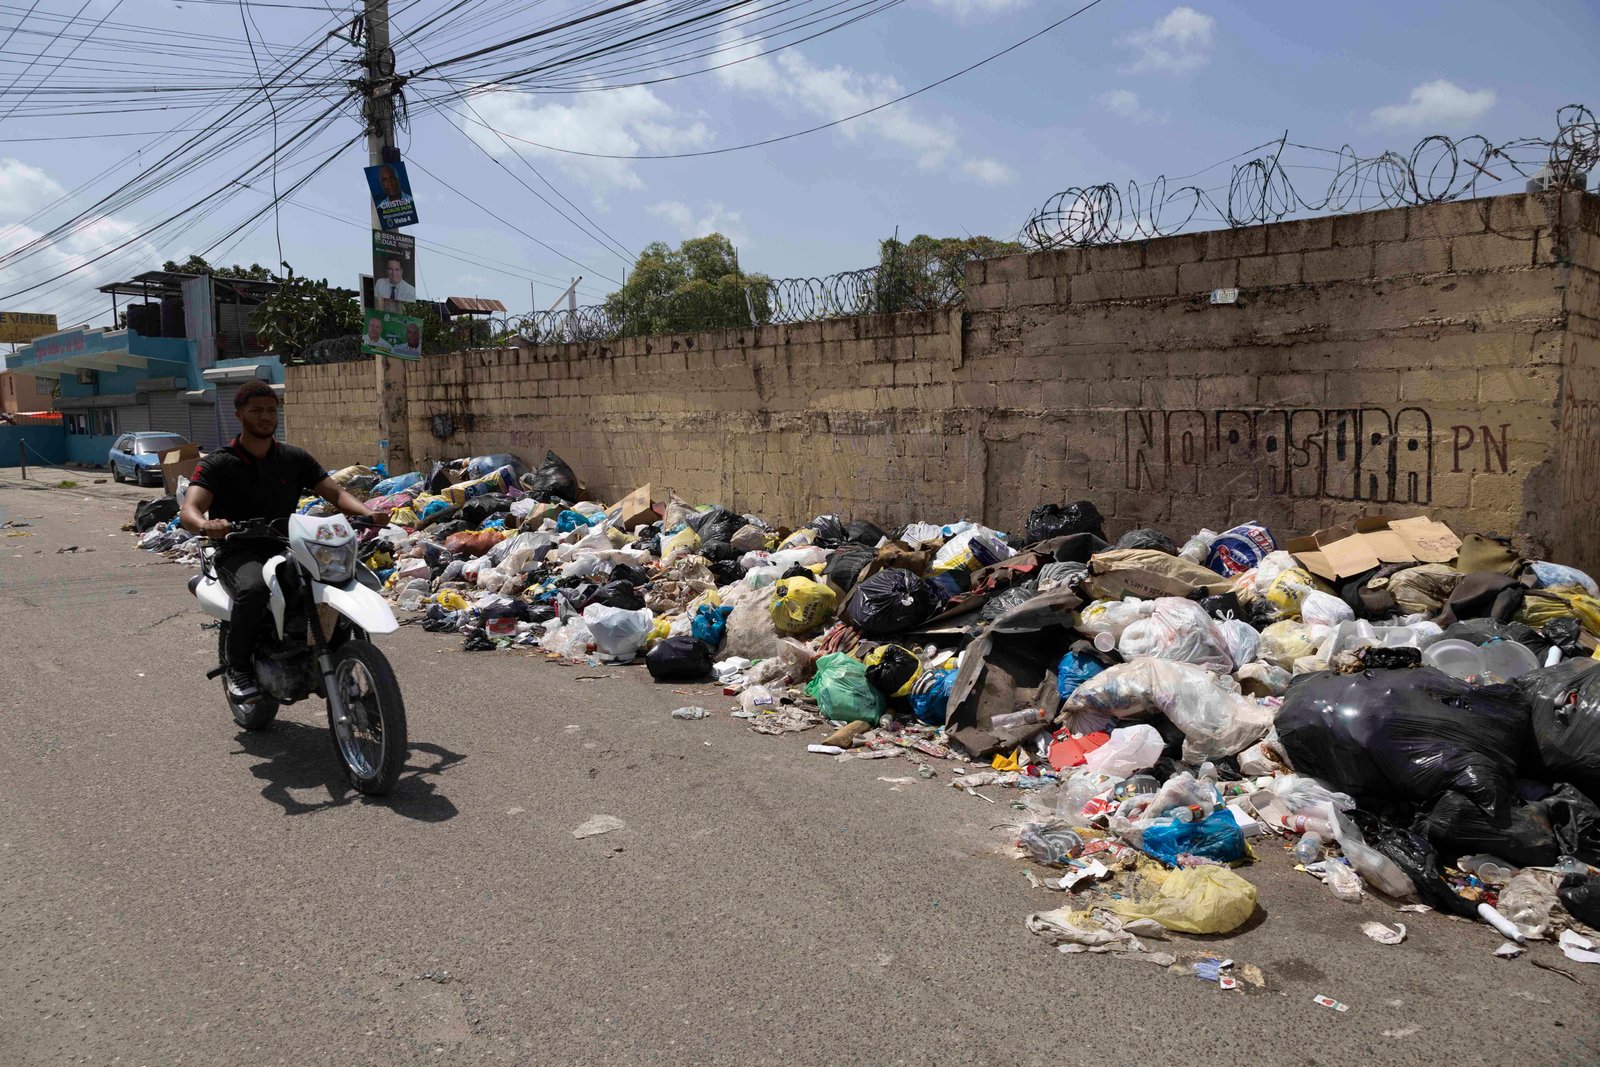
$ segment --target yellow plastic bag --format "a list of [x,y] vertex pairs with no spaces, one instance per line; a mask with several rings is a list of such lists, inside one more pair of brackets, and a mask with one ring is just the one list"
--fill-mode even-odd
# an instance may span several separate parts
[[373,571],[380,571],[394,566],[394,557],[390,551],[376,551],[364,561],[366,566]]
[[448,611],[459,611],[468,609],[471,605],[461,594],[453,590],[444,590],[435,595],[434,602],[443,607]]
[[390,513],[390,522],[395,525],[407,528],[415,528],[419,523],[419,517],[411,507],[398,508]]
[[815,543],[816,535],[816,530],[807,527],[795,531],[786,538],[782,540],[779,546],[780,550],[808,547]]
[[1586,594],[1562,589],[1528,590],[1521,609],[1514,619],[1536,629],[1555,619],[1571,616],[1577,617],[1582,625],[1591,635],[1600,636],[1600,601]]
[[1021,771],[1022,767],[1017,750],[1008,755],[998,753],[992,757],[991,768],[998,771]]
[[664,640],[670,636],[671,626],[675,617],[663,616],[658,616],[654,619],[652,627],[646,638],[646,644],[651,645],[660,640]]
[[667,560],[680,550],[691,550],[701,545],[701,538],[694,530],[686,526],[681,530],[664,540],[661,546],[661,560]]
[[781,580],[774,584],[774,595],[768,610],[774,625],[780,632],[794,634],[807,632],[821,625],[833,612],[837,597],[830,587],[805,578],[796,577]]
[[1168,871],[1152,865],[1141,869],[1140,873],[1129,885],[1123,899],[1108,902],[1109,909],[1121,917],[1133,919],[1148,918],[1171,930],[1193,934],[1218,934],[1233,931],[1250,919],[1256,909],[1257,889],[1253,884],[1226,868],[1218,866],[1205,866]]
[[1319,587],[1315,578],[1307,569],[1292,567],[1281,572],[1261,594],[1287,617],[1296,619],[1300,617],[1302,605],[1306,595]]

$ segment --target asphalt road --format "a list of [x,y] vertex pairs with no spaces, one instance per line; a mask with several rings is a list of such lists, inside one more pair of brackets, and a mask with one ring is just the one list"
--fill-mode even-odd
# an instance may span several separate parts
[[[905,760],[841,763],[803,751],[816,732],[777,738],[750,733],[711,687],[653,687],[642,669],[562,667],[524,654],[459,652],[459,641],[408,627],[384,642],[406,694],[414,750],[394,796],[368,803],[343,789],[320,704],[290,707],[267,734],[239,733],[206,672],[216,643],[183,587],[186,571],[137,550],[119,528],[141,493],[107,484],[39,491],[0,471],[0,519],[32,523],[0,534],[0,1064],[997,1063],[1593,1063],[1600,1059],[1599,968],[1569,963],[1547,944],[1512,962],[1491,956],[1500,939],[1485,927],[1432,915],[1400,915],[1375,900],[1343,905],[1271,844],[1244,874],[1260,887],[1259,916],[1232,938],[1176,938],[1161,947],[1181,955],[1212,950],[1261,969],[1265,990],[1237,993],[1142,962],[1057,953],[1023,927],[1026,914],[1063,904],[1062,895],[1029,888],[1006,846],[1007,796],[993,807],[936,781],[882,782],[913,773]],[[1361,935],[1363,920],[1405,921],[1410,937],[1390,948]],[[597,813],[624,819],[624,830],[577,841],[570,831]],[[671,708],[699,702],[718,714],[698,723],[671,720]],[[1312,1003],[1320,993],[1350,1005],[1340,1014]]]

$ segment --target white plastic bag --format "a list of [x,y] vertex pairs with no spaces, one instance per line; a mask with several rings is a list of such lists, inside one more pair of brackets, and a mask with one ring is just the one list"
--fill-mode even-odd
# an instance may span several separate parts
[[1306,594],[1301,606],[1301,620],[1308,625],[1333,627],[1345,622],[1352,621],[1355,617],[1353,609],[1340,598],[1317,590],[1313,590]]
[[1253,695],[1279,696],[1287,691],[1293,676],[1289,670],[1260,660],[1243,665],[1235,674],[1235,678],[1241,683],[1252,682],[1256,688],[1245,690]]
[[1076,629],[1091,636],[1108,632],[1114,639],[1119,639],[1128,626],[1137,621],[1148,617],[1154,611],[1154,601],[1129,598],[1123,601],[1101,600],[1092,602],[1080,611]]
[[1118,642],[1118,650],[1125,659],[1152,657],[1194,664],[1221,673],[1231,673],[1235,668],[1235,661],[1215,623],[1197,602],[1174,597],[1156,598],[1150,617],[1128,624]]
[[1164,744],[1157,729],[1147,723],[1112,730],[1109,741],[1085,755],[1083,771],[1093,775],[1103,774],[1124,778],[1153,766],[1162,754]]
[[625,662],[632,660],[642,648],[653,625],[654,618],[649,609],[626,610],[599,604],[591,604],[583,610],[583,624],[589,629],[597,653]]
[[782,550],[770,554],[764,565],[779,567],[784,572],[796,565],[809,568],[825,562],[829,554],[827,550],[814,546],[803,547]]
[[1179,557],[1200,566],[1206,565],[1206,559],[1212,544],[1220,535],[1215,531],[1203,528],[1188,540],[1183,546],[1179,553]]
[[1215,622],[1216,629],[1233,662],[1230,669],[1235,671],[1241,669],[1256,659],[1260,642],[1260,633],[1243,620],[1229,618]]
[[539,647],[548,652],[574,659],[581,658],[587,654],[588,646],[592,639],[592,635],[582,620],[575,618],[568,622],[555,621],[547,626],[545,636],[538,643]]
[[1232,679],[1188,663],[1146,657],[1111,667],[1081,684],[1063,706],[1065,712],[1095,711],[1123,719],[1160,711],[1184,733],[1183,759],[1196,764],[1204,759],[1235,754],[1263,736],[1274,720],[1275,710],[1241,694]]

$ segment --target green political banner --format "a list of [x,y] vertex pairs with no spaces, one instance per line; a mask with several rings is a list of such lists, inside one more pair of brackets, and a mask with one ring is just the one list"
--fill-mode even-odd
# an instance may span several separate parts
[[387,355],[410,360],[420,360],[422,352],[422,319],[398,313],[365,308],[363,312],[365,329],[362,339],[362,350],[364,354]]

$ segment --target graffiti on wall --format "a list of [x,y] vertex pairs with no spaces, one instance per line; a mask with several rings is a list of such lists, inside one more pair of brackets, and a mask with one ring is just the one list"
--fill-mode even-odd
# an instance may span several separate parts
[[[1506,473],[1509,468],[1509,425],[1450,425],[1447,450],[1436,445],[1434,419],[1420,407],[1297,408],[1201,409],[1126,411],[1124,440],[1125,487],[1136,491],[1193,493],[1227,491],[1308,499],[1319,498],[1387,504],[1431,504],[1436,470]],[[1204,471],[1218,472],[1226,481],[1201,477]]]

